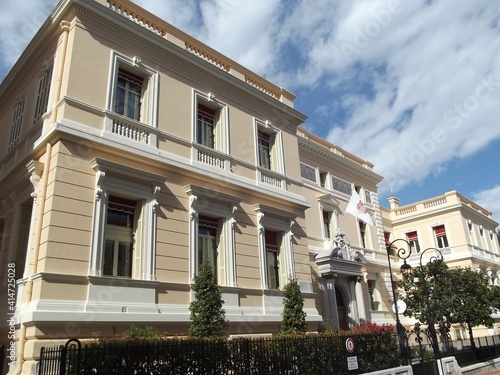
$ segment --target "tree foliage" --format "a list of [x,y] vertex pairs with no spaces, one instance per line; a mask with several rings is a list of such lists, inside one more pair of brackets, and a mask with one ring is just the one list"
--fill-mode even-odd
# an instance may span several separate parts
[[196,337],[205,338],[222,337],[225,335],[227,327],[227,321],[225,317],[225,311],[223,308],[224,301],[222,299],[221,289],[215,282],[211,263],[206,261],[200,266],[198,274],[194,278],[193,290],[195,299],[191,302],[189,307],[191,322],[189,326],[189,335]]
[[407,309],[404,314],[408,316],[413,316],[422,323],[427,325],[431,322],[437,323],[443,320],[452,324],[461,324],[469,331],[469,335],[473,340],[472,328],[481,325],[489,327],[494,323],[491,315],[500,308],[500,287],[489,285],[488,276],[480,274],[469,268],[460,268],[450,269],[442,262],[434,262],[423,266],[413,268],[404,278],[400,285],[404,291],[402,299],[407,305]]
[[283,287],[284,296],[283,305],[284,303],[282,323],[280,329],[280,334],[304,333],[307,327],[306,322],[306,314],[303,310],[304,302],[297,279],[290,279],[288,283]]

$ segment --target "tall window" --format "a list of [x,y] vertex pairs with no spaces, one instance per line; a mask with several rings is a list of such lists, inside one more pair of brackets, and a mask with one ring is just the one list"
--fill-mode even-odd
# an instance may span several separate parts
[[370,309],[373,310],[378,310],[379,306],[379,302],[377,298],[376,284],[376,280],[367,280],[368,291],[370,299]]
[[394,297],[397,299],[395,300],[399,300],[399,290],[398,283],[397,281],[393,281],[392,284],[392,288],[394,292]]
[[268,288],[271,289],[277,289],[280,287],[279,264],[279,256],[281,241],[281,234],[278,232],[269,230],[265,230],[265,242],[266,264],[266,273]]
[[195,145],[194,149],[198,150],[198,161],[214,165],[218,164],[213,159],[214,157],[219,158],[223,156],[203,148],[208,148],[225,154],[229,154],[229,140],[228,136],[229,132],[228,126],[228,106],[224,103],[216,99],[212,93],[204,94],[198,92],[194,92],[194,96],[193,117],[194,121],[192,129],[193,135],[193,142],[204,147],[198,147]]
[[[262,169],[280,173],[283,173],[283,165],[282,144],[280,131],[272,125],[268,123],[263,123],[257,120],[256,125],[256,151],[257,165]],[[266,171],[261,170],[261,173]]]
[[135,120],[140,121],[141,109],[141,100],[142,94],[143,78],[123,69],[119,69],[117,78],[115,102],[115,112]]
[[219,223],[218,220],[210,217],[200,216],[198,224],[198,255],[199,267],[204,261],[209,261],[212,266],[212,269],[215,281],[217,283],[217,255]]
[[413,253],[419,253],[421,249],[420,248],[417,232],[415,231],[414,231],[406,234],[407,238],[407,240],[410,244],[410,248]]
[[467,222],[467,226],[470,238],[471,243],[474,245],[478,244],[477,243],[476,237],[473,228],[473,224],[471,220],[469,219]]
[[328,188],[327,182],[328,180],[328,172],[321,172],[321,170],[319,174],[320,182],[320,186],[324,188]]
[[[156,133],[151,133],[146,129],[132,123],[133,120],[153,127],[157,127],[158,102],[158,90],[159,76],[158,72],[150,68],[140,61],[139,57],[129,58],[113,52],[111,70],[112,74],[108,91],[107,108],[105,130],[111,133],[115,133],[121,136],[137,140],[142,137],[148,140],[140,140],[151,145],[156,145],[157,137]],[[117,114],[132,120],[130,121],[118,118]]]
[[331,213],[326,211],[322,211],[323,219],[324,237],[327,239],[331,239],[331,229],[330,231],[331,225]]
[[52,76],[52,66],[44,72],[40,77],[38,81],[35,110],[33,122],[34,124],[38,122],[46,112],[47,110],[49,95],[50,83]]
[[364,222],[360,221],[358,221],[360,234],[362,248],[367,248],[366,233],[366,225]]
[[258,146],[259,166],[268,169],[272,169],[271,158],[271,135],[268,134],[262,131],[258,131]]
[[8,148],[9,151],[16,146],[19,141],[22,122],[23,115],[24,111],[24,104],[25,102],[23,98],[16,106],[14,109],[11,128],[11,132],[10,134]]
[[135,221],[135,209],[137,202],[130,200],[114,196],[110,196],[108,201],[105,238],[105,244],[102,275],[113,276],[132,277],[133,249],[133,240]]
[[436,240],[437,246],[439,249],[444,248],[449,246],[444,225],[440,225],[433,228]]
[[96,197],[94,207],[94,218],[92,230],[92,240],[89,269],[89,276],[118,276],[144,280],[155,280],[156,242],[156,208],[158,204],[157,199],[164,177],[140,170],[126,167],[100,158],[91,161],[91,165],[96,173]]
[[216,111],[213,109],[198,103],[197,116],[197,143],[198,143],[210,148],[215,148],[215,121]]
[[368,190],[364,189],[365,203],[372,203],[371,196],[371,192]]

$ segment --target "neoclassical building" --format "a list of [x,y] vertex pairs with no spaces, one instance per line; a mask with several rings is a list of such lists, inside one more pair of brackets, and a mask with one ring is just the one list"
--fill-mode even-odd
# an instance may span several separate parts
[[[119,335],[128,324],[153,325],[163,332],[182,334],[187,332],[192,281],[202,261],[210,260],[222,292],[231,335],[273,334],[279,330],[282,310],[282,288],[292,276],[298,280],[304,297],[309,331],[317,331],[319,323],[326,322],[346,330],[364,322],[394,323],[386,242],[395,237],[411,238],[415,231],[422,247],[441,245],[450,261],[479,268],[497,282],[499,247],[493,232],[497,225],[489,212],[456,193],[398,208],[394,198],[390,210],[380,206],[376,187],[384,178],[373,171],[374,165],[302,129],[306,116],[293,108],[294,94],[263,78],[127,0],[61,0],[0,86],[0,127],[5,136],[0,144],[0,234],[0,248],[2,313],[10,319],[1,321],[0,344],[16,358],[3,361],[12,374],[32,374],[42,346],[60,344],[73,337],[90,338],[95,331],[104,336]],[[374,222],[370,226],[345,211],[354,189]]]

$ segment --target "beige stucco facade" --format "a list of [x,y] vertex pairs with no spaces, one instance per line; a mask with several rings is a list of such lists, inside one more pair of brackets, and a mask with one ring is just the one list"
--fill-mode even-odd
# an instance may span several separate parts
[[[387,209],[381,207],[376,189],[383,177],[373,171],[373,165],[301,128],[307,117],[293,108],[294,95],[266,80],[126,0],[62,0],[0,86],[0,128],[9,138],[0,143],[1,249],[2,313],[12,319],[0,326],[0,345],[13,346],[12,374],[32,374],[41,346],[53,346],[73,337],[90,338],[96,331],[105,337],[121,333],[128,324],[155,325],[160,331],[176,334],[187,333],[192,280],[202,259],[214,251],[214,270],[223,294],[230,335],[278,333],[282,310],[282,288],[290,276],[298,279],[304,297],[308,328],[313,332],[322,321],[346,330],[364,322],[393,323],[392,296],[384,231],[396,238],[417,230],[424,246],[432,247],[432,226],[445,224],[450,243],[444,253],[453,265],[469,265],[496,276],[500,255],[498,241],[487,240],[497,225],[488,212],[454,191],[424,203]],[[353,188],[359,193],[375,224],[366,226],[345,211]],[[139,90],[140,104],[120,107],[120,100],[133,104],[134,87]]]

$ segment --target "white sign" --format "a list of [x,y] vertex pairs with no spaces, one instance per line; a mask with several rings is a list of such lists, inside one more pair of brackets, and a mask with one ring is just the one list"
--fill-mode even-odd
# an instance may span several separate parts
[[347,357],[347,361],[348,369],[349,371],[353,370],[357,370],[358,368],[358,363],[357,356],[350,356],[352,357]]
[[[401,314],[405,312],[407,307],[406,303],[404,301],[400,300],[397,301],[397,306],[398,314],[401,313]],[[394,303],[392,305],[392,310],[395,314],[396,312],[396,311]]]

